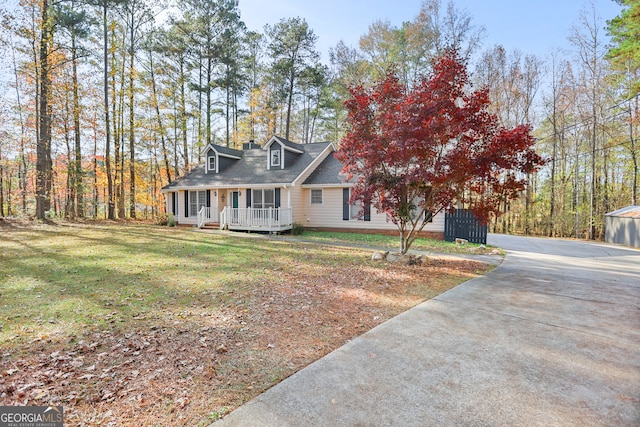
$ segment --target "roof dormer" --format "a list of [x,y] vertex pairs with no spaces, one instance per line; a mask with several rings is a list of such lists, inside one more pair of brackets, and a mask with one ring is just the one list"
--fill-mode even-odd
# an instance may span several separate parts
[[205,148],[202,153],[205,159],[205,174],[215,174],[219,173],[238,160],[242,159],[242,151],[220,146],[215,144],[208,144]]
[[278,169],[284,169],[292,165],[299,155],[304,153],[304,151],[300,145],[279,137],[274,136],[264,145],[263,149],[268,153],[267,158],[267,170]]

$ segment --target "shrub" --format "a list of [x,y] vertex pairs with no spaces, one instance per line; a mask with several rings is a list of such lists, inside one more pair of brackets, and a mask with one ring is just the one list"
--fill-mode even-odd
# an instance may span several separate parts
[[291,232],[294,235],[299,235],[303,234],[304,230],[304,226],[303,225],[298,223],[294,223]]

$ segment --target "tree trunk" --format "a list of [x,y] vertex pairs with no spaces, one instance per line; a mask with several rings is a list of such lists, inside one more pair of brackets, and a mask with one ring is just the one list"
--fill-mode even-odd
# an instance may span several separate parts
[[76,36],[73,30],[71,34],[72,50],[72,77],[73,99],[73,111],[74,133],[75,150],[74,175],[75,185],[74,192],[76,196],[76,216],[80,218],[84,218],[84,198],[83,175],[81,147],[80,114],[80,109],[77,70],[77,59]]
[[[206,145],[211,144],[211,130],[212,108],[212,104],[211,93],[212,89],[210,86],[212,81],[213,75],[213,62],[212,58],[208,57],[207,59],[206,80],[207,83],[206,96]],[[198,147],[199,151],[203,147]]]
[[153,103],[159,132],[161,141],[161,146],[166,176],[167,174],[168,183],[172,182],[170,166],[166,145],[165,136],[166,132],[163,124],[161,115],[160,113],[155,76],[155,71],[152,50],[149,51],[150,70],[150,74],[152,89]]
[[136,202],[135,198],[136,194],[135,177],[135,137],[134,128],[135,124],[134,115],[134,74],[135,76],[134,61],[135,57],[134,52],[134,35],[133,14],[130,32],[130,54],[129,83],[129,148],[130,160],[129,169],[130,189],[129,194],[130,218],[136,219]]
[[[123,194],[121,185],[122,181],[121,146],[121,127],[119,126],[122,115],[118,113],[118,95],[116,78],[117,72],[112,69],[111,76],[111,90],[113,97],[111,103],[114,146],[114,159],[115,167],[114,182],[115,214],[118,218],[123,218]],[[112,48],[112,64],[116,64],[116,51]],[[114,30],[112,30],[112,45],[116,43]],[[124,61],[121,68],[124,70]],[[122,99],[120,99],[120,105],[122,105]],[[122,98],[122,93],[119,97]]]
[[99,198],[98,183],[98,177],[97,156],[98,142],[97,121],[97,117],[94,117],[93,130],[94,137],[93,158],[93,210],[92,215],[93,219],[97,219]]
[[72,157],[71,142],[69,136],[70,128],[69,130],[68,121],[69,111],[68,100],[65,104],[65,117],[63,121],[65,143],[67,151],[67,173],[65,197],[64,217],[70,219],[75,219],[75,186],[74,163],[70,160]]
[[[185,164],[185,175],[189,169],[188,141],[187,136],[187,115],[186,104],[184,63],[182,60],[180,63],[180,106],[181,132],[183,147],[183,152]],[[200,120],[199,116],[198,133],[198,144],[201,143]],[[201,114],[201,91],[199,97],[199,111]],[[177,164],[175,174],[178,175]]]
[[226,129],[226,147],[229,147],[230,143],[230,117],[231,101],[230,78],[229,76],[230,72],[230,67],[228,63],[226,66],[226,80],[227,80],[225,84],[226,88],[226,103],[225,107]]
[[[633,169],[632,186],[631,205],[638,205],[638,176],[639,174],[635,135],[634,129],[635,127],[633,110],[631,104],[629,110],[630,115],[629,120],[629,140],[631,148],[631,154]],[[636,96],[633,101],[629,102],[635,102],[635,116],[637,121],[639,112],[638,105],[638,96]]]
[[5,216],[4,205],[4,189],[3,180],[4,170],[2,160],[2,155],[1,146],[0,149],[0,217],[4,217]]
[[19,182],[18,182],[21,198],[23,214],[26,214],[27,208],[27,203],[26,199],[27,191],[27,165],[25,143],[25,136],[26,132],[25,127],[25,123],[23,115],[23,109],[21,101],[21,97],[19,73],[15,56],[15,51],[12,46],[12,61],[15,80],[16,100],[20,129],[20,160],[18,172],[18,176]]
[[50,115],[49,98],[51,87],[49,61],[49,48],[53,34],[50,25],[48,13],[48,0],[43,0],[42,7],[42,23],[39,56],[40,61],[39,76],[40,80],[39,95],[39,112],[38,123],[39,133],[37,141],[36,156],[36,218],[41,219],[45,219],[46,215],[50,208],[51,176],[52,173],[50,152],[51,148],[51,122]]
[[[107,10],[107,0],[103,0],[103,37],[104,49],[103,53],[104,67],[104,77],[103,81],[104,101],[105,125],[105,163],[107,178],[108,193],[107,198],[107,218],[111,220],[115,220],[115,210],[113,180],[110,156],[111,135],[110,128],[111,124],[110,117],[109,88],[108,49],[108,33]],[[97,189],[97,181],[96,186]]]
[[293,94],[295,78],[293,72],[289,79],[288,100],[287,107],[286,122],[285,135],[285,139],[289,140],[290,134],[290,123],[291,113],[293,101]]

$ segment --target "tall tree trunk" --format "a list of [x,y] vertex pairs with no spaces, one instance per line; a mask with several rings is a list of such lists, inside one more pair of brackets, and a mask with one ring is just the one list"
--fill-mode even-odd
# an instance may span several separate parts
[[62,119],[62,123],[65,145],[67,152],[66,187],[64,193],[64,217],[70,219],[75,219],[75,172],[74,174],[75,163],[72,161],[73,157],[73,153],[70,135],[71,131],[69,122],[69,118],[72,117],[72,113],[69,101],[69,97],[65,93],[64,104],[64,110]]
[[[211,134],[212,104],[211,93],[212,89],[211,86],[213,69],[213,62],[212,58],[208,57],[207,59],[206,79],[207,83],[206,96],[206,143],[207,145],[212,143]],[[203,147],[198,147],[199,152]]]
[[[118,103],[118,95],[120,95],[120,105],[122,105],[122,93],[117,91],[117,71],[112,69],[111,76],[111,90],[113,97],[111,103],[114,146],[114,160],[115,166],[114,183],[115,215],[119,218],[123,218],[123,194],[121,190],[122,176],[121,151],[121,129],[120,125],[122,116],[119,112]],[[116,51],[112,47],[111,52],[112,64],[116,65]],[[115,29],[113,29],[111,34],[112,40],[112,45],[116,44]],[[124,61],[121,68],[124,69]]]
[[50,210],[51,182],[52,177],[51,160],[51,125],[49,99],[51,87],[49,59],[49,52],[52,36],[53,36],[49,20],[48,9],[48,0],[43,0],[42,7],[42,16],[40,45],[39,56],[40,61],[39,72],[40,85],[39,90],[39,111],[38,124],[39,132],[36,151],[37,158],[36,163],[36,217],[43,220],[46,216],[46,212]]
[[5,216],[4,205],[4,189],[3,180],[4,170],[2,160],[2,154],[1,145],[0,148],[0,217],[4,217]]
[[79,94],[77,68],[77,58],[76,35],[72,30],[71,35],[72,50],[71,48],[72,58],[72,79],[73,101],[73,111],[74,133],[75,151],[74,174],[75,186],[74,190],[76,197],[76,216],[80,218],[84,218],[84,198],[83,175],[81,147],[80,112]]
[[226,94],[225,119],[226,121],[226,147],[229,147],[230,143],[230,125],[231,93],[229,79],[229,65],[227,65],[227,71]]
[[97,117],[94,117],[93,128],[94,145],[93,150],[93,203],[92,201],[93,207],[92,215],[93,219],[97,219],[99,202],[98,175],[97,158],[98,142],[97,121]]
[[549,222],[548,237],[554,237],[555,229],[555,211],[556,201],[555,197],[556,191],[555,185],[556,181],[556,167],[557,151],[558,141],[557,143],[558,135],[555,99],[554,101],[552,122],[553,126],[553,143],[551,165],[550,190],[550,199]]
[[[185,82],[186,78],[184,68],[184,61],[180,60],[180,120],[181,132],[183,147],[183,152],[185,164],[185,175],[188,171],[189,167],[188,141],[187,134],[187,112],[186,105]],[[201,141],[200,123],[201,119],[201,90],[199,93],[199,112],[200,112],[198,120],[198,145]],[[176,176],[178,175],[177,162],[176,164]]]
[[637,159],[638,154],[636,150],[636,142],[634,129],[635,129],[634,117],[632,103],[635,103],[635,118],[638,119],[639,110],[638,106],[639,100],[637,95],[630,103],[629,112],[630,115],[629,120],[629,140],[631,148],[631,155],[633,168],[631,205],[638,205],[638,177],[639,173],[638,158]]
[[593,99],[592,117],[591,148],[591,180],[590,205],[589,239],[595,240],[596,236],[596,232],[595,215],[597,210],[596,185],[596,156],[597,148],[596,150],[597,127],[596,114],[595,99]]
[[[175,178],[180,176],[179,167],[179,154],[180,152],[178,143],[179,139],[178,130],[178,122],[179,116],[177,103],[176,96],[172,96],[173,108],[173,136],[174,134],[173,143],[173,156],[174,174]],[[185,151],[188,147],[185,146]]]
[[20,192],[23,214],[26,214],[27,208],[27,203],[26,199],[27,191],[27,164],[25,144],[25,136],[26,134],[25,123],[23,115],[23,109],[21,101],[21,95],[19,73],[15,56],[15,50],[12,45],[12,60],[15,82],[16,96],[16,100],[18,115],[20,130],[20,160],[18,172],[18,176],[19,180],[18,184]]
[[11,216],[13,215],[12,206],[12,197],[11,197],[13,189],[12,188],[12,176],[10,170],[6,170],[6,187],[7,185],[6,192],[6,212],[7,216]]
[[120,73],[120,84],[117,120],[119,149],[120,148],[118,168],[118,191],[117,214],[119,218],[126,218],[125,188],[125,153],[126,149],[125,140],[125,129],[124,125],[125,117],[125,98],[126,94],[125,87],[127,67],[127,49],[122,48],[122,57]]
[[170,165],[166,145],[165,130],[160,112],[155,75],[155,68],[153,60],[153,54],[151,50],[149,50],[150,74],[152,89],[153,103],[158,127],[158,131],[160,135],[161,145],[162,152],[166,175],[169,183],[172,182]]
[[103,37],[104,49],[103,53],[104,67],[104,77],[103,81],[104,99],[105,127],[105,162],[107,178],[108,193],[107,198],[107,217],[111,220],[115,219],[114,189],[112,172],[111,168],[110,145],[111,132],[110,129],[111,124],[109,108],[110,108],[109,95],[109,91],[108,44],[108,36],[107,7],[108,3],[107,0],[103,0]]
[[68,99],[65,102],[65,117],[63,121],[64,136],[67,153],[67,173],[65,197],[64,217],[70,219],[75,219],[75,183],[74,164],[71,160],[72,156],[71,143],[69,135],[70,131],[68,123],[69,110]]
[[295,79],[293,72],[289,80],[288,96],[287,111],[286,118],[285,139],[289,140],[290,132],[290,125],[291,113],[293,101],[293,94]]
[[135,134],[134,130],[135,125],[134,114],[134,77],[135,73],[134,64],[135,54],[134,47],[134,30],[133,13],[130,31],[130,56],[129,79],[129,140],[130,162],[129,169],[130,189],[129,193],[130,217],[134,219],[136,218],[136,205],[135,197],[136,193],[135,178]]

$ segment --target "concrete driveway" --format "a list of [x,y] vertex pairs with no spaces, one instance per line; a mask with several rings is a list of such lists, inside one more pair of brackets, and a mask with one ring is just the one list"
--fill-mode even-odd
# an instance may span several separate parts
[[242,426],[640,426],[640,251],[608,245],[559,240],[490,235],[489,243],[506,249],[507,255],[503,263],[487,276],[469,281],[379,326],[302,370],[215,423],[215,427]]

